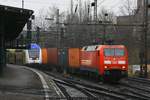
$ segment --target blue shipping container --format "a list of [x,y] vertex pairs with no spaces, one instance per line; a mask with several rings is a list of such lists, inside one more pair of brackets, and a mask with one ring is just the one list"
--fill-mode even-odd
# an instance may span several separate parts
[[67,67],[68,65],[68,49],[66,48],[62,49],[58,49],[58,64],[61,66]]

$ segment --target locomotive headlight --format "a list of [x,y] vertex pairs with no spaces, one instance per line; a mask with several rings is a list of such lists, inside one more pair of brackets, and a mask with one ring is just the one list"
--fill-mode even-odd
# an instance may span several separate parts
[[107,60],[106,61],[105,59],[104,64],[111,64],[111,61]]
[[123,66],[122,65],[122,69],[125,69],[127,67]]
[[126,61],[118,61],[118,64],[126,64]]
[[103,67],[106,69],[109,67],[105,66]]

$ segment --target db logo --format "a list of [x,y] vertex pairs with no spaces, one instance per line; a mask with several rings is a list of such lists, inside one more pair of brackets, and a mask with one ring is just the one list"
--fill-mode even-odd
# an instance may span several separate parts
[[112,64],[117,64],[117,61],[113,61]]

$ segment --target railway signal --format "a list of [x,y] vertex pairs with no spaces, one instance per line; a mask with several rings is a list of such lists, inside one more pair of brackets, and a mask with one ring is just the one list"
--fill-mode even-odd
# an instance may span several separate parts
[[40,41],[40,27],[37,27],[37,28],[36,41],[38,45]]
[[35,18],[35,16],[33,14],[29,20],[28,19],[27,26],[27,44],[30,44],[32,41],[32,20],[36,19]]

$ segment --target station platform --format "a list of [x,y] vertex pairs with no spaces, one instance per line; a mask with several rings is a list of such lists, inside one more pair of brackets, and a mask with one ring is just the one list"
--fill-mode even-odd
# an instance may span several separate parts
[[[34,72],[23,66],[13,65],[8,64],[6,68],[4,68],[4,70],[0,77],[0,100],[45,100],[46,97],[49,98],[50,96],[55,97],[57,97],[57,94],[55,90],[51,85],[47,86],[48,90],[46,90],[48,92],[45,92],[45,90],[44,88],[42,88],[46,86],[43,86],[43,82],[41,80],[42,74],[40,77]],[[45,82],[50,82],[49,79],[47,79],[45,78],[46,81]],[[46,95],[45,97],[45,93],[48,93]],[[46,99],[48,100],[50,99]],[[45,84],[47,83],[44,83]]]

